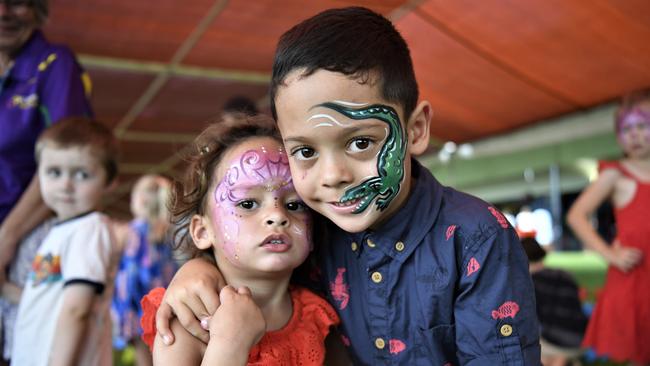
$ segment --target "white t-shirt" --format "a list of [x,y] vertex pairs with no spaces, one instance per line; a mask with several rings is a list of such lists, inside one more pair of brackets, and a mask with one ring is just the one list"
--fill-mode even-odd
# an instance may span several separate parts
[[54,225],[37,252],[22,295],[15,327],[15,334],[12,361],[12,365],[31,366],[47,365],[50,353],[56,351],[51,349],[55,335],[55,330],[63,301],[63,293],[65,285],[81,283],[95,287],[97,295],[93,307],[81,350],[82,350],[78,365],[112,365],[110,310],[118,252],[113,249],[113,238],[109,219],[101,213],[93,212]]

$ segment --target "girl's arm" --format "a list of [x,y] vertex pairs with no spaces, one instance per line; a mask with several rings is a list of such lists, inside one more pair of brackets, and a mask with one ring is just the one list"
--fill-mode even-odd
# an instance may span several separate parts
[[176,336],[175,342],[170,345],[164,343],[159,332],[155,338],[153,348],[153,361],[154,365],[159,366],[169,365],[173,366],[186,365],[200,365],[203,354],[207,346],[187,331],[180,323],[178,319],[171,319],[171,328]]
[[590,221],[590,217],[599,206],[607,199],[612,196],[617,181],[620,177],[620,172],[613,169],[606,169],[599,175],[598,179],[587,187],[581,194],[570,209],[567,215],[567,222],[584,245],[599,253],[611,264],[625,272],[629,271],[638,263],[641,258],[641,252],[634,248],[628,248],[617,245],[609,246],[593,227]]
[[220,293],[221,304],[209,321],[210,339],[206,349],[202,364],[215,366],[226,365],[246,365],[250,350],[264,335],[266,328],[266,323],[261,310],[255,303],[249,288],[243,287],[236,290],[229,286],[225,286]]
[[207,344],[210,339],[209,333],[202,327],[197,319],[204,320],[216,311],[220,304],[219,292],[226,284],[217,267],[206,260],[197,258],[189,261],[182,266],[174,276],[166,291],[159,309],[156,314],[156,330],[165,344],[172,344],[174,340],[174,332],[169,326],[171,320],[177,317],[180,325],[202,341]]

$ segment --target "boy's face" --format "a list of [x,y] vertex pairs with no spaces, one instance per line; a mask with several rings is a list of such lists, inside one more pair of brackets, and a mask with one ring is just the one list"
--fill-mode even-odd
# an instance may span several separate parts
[[44,202],[55,212],[61,221],[93,210],[97,208],[106,189],[106,173],[101,163],[89,147],[54,148],[46,145],[40,153],[40,162],[38,168],[40,187]]
[[341,228],[349,232],[357,232],[376,227],[392,215],[402,204],[408,195],[410,180],[410,155],[407,144],[410,133],[405,127],[402,108],[381,98],[380,85],[371,78],[365,84],[342,74],[320,70],[307,77],[301,77],[302,70],[297,70],[289,74],[278,91],[275,102],[279,126],[289,158],[294,184],[298,193],[310,207],[328,218]]
[[213,248],[221,270],[231,273],[235,268],[265,272],[290,272],[305,260],[311,248],[311,214],[297,194],[293,185],[286,154],[281,144],[272,138],[251,138],[226,151],[216,169],[214,178],[219,180],[211,189],[207,204],[207,241],[199,242],[199,246],[209,243]]

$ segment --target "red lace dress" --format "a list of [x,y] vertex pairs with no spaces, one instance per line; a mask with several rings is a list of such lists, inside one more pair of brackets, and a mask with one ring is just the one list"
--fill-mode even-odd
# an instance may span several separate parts
[[[290,290],[293,306],[293,313],[288,323],[280,330],[267,332],[263,337],[251,350],[249,354],[248,365],[260,366],[267,365],[323,365],[325,353],[324,341],[332,325],[338,325],[339,319],[334,309],[324,299],[304,288],[296,287]],[[165,290],[161,288],[155,288],[141,300],[143,312],[141,323],[143,330],[143,340],[152,348],[156,333],[155,322],[155,314],[161,302]]]
[[643,258],[640,264],[627,274],[611,266],[608,270],[605,286],[597,302],[582,345],[594,348],[597,354],[606,356],[617,361],[632,361],[642,363],[650,363],[650,348],[647,343],[650,336],[650,181],[641,181],[632,175],[618,162],[601,162],[600,170],[609,169],[616,169],[637,183],[637,188],[632,201],[622,208],[615,209],[617,228],[617,238],[623,246],[639,248],[643,253]]

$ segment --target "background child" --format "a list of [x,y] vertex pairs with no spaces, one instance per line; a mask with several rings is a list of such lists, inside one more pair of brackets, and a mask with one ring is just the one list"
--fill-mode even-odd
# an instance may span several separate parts
[[12,364],[21,365],[111,365],[111,333],[109,309],[113,285],[113,274],[117,259],[112,246],[112,236],[108,218],[95,211],[117,172],[115,141],[110,130],[95,121],[72,119],[53,125],[39,137],[36,146],[37,172],[44,201],[56,214],[58,220],[39,248],[21,298],[15,329]]
[[[325,242],[319,253],[320,287],[341,318],[344,343],[348,344],[355,364],[443,365],[448,364],[540,364],[538,328],[533,289],[525,256],[516,234],[500,212],[480,200],[442,185],[412,157],[424,152],[428,146],[431,106],[427,101],[418,102],[418,89],[407,45],[390,21],[367,9],[354,7],[325,11],[298,24],[280,38],[274,62],[271,89],[271,107],[284,141],[296,190],[307,205],[328,219]],[[166,300],[189,327],[194,327],[187,305],[201,318],[218,303],[213,287],[219,278],[200,261],[194,261],[171,285]],[[166,306],[159,312],[157,325],[164,327],[171,310]]]
[[[294,190],[286,155],[273,122],[267,117],[241,117],[231,122],[223,121],[210,127],[196,139],[197,153],[189,158],[190,162],[184,181],[175,185],[172,206],[174,222],[178,224],[182,242],[195,256],[202,255],[210,259],[213,267],[217,265],[229,286],[220,292],[221,305],[209,321],[210,337],[207,346],[187,332],[176,321],[172,326],[176,332],[177,340],[172,346],[166,346],[158,336],[153,349],[156,365],[226,364],[231,365],[249,364],[260,365],[322,365],[325,357],[324,341],[331,325],[338,323],[336,313],[326,301],[305,289],[288,287],[292,271],[306,259],[311,249],[311,215]],[[161,296],[160,289],[143,299],[145,339],[149,341],[155,332],[153,325],[154,311]]]
[[[650,226],[647,221],[650,216],[650,94],[646,92],[626,98],[616,116],[616,130],[619,143],[626,155],[623,160],[611,162],[601,162],[599,178],[585,189],[570,209],[567,217],[568,223],[585,246],[599,252],[610,264],[602,294],[598,299],[587,330],[584,345],[593,347],[598,354],[620,361],[633,361],[640,364],[650,364],[650,350],[645,342],[650,336],[650,295],[646,290],[650,281],[650,262],[647,257],[650,250]],[[606,199],[610,199],[615,209],[617,236],[611,246],[605,242],[591,225],[589,217]]]
[[578,286],[572,275],[564,270],[547,268],[543,265],[546,252],[533,237],[523,237],[521,241],[530,263],[530,270],[535,288],[535,294],[537,306],[537,312],[541,327],[541,353],[544,366],[565,366],[569,360],[579,357],[583,352],[580,347],[588,320],[582,309]]
[[166,287],[176,271],[177,265],[174,260],[171,246],[170,219],[167,203],[169,199],[171,183],[167,178],[156,175],[145,175],[135,183],[131,196],[131,211],[134,217],[125,230],[124,238],[118,238],[122,252],[115,283],[115,290],[111,310],[114,331],[113,338],[113,347],[122,351],[129,343],[135,346],[137,365],[150,365],[152,361],[149,349],[140,339],[142,333],[140,322],[142,311],[140,304],[141,298],[155,287]]

